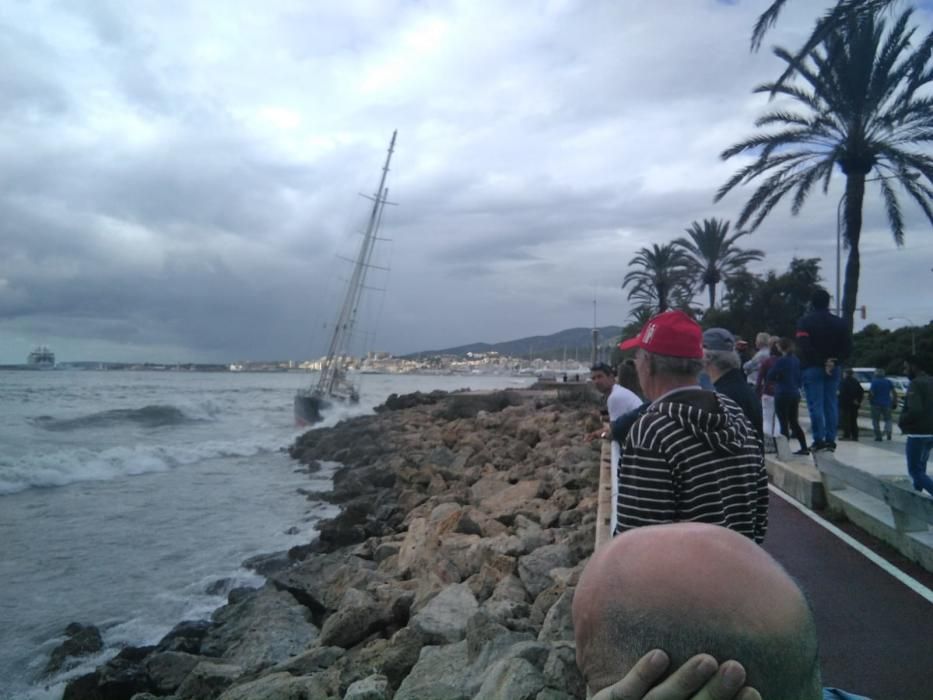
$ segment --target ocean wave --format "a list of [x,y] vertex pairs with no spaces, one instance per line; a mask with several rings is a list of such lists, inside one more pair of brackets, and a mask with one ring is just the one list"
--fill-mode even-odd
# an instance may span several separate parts
[[245,439],[235,441],[211,441],[186,445],[150,445],[118,446],[98,451],[91,448],[83,448],[25,455],[15,460],[0,458],[0,496],[16,493],[32,488],[50,488],[88,481],[106,481],[149,473],[167,471],[171,469],[215,458],[246,457],[278,451],[282,443],[272,438],[260,439]]
[[131,423],[146,427],[153,428],[188,423],[204,419],[191,417],[176,407],[168,405],[150,405],[135,409],[113,409],[74,418],[58,419],[51,416],[40,416],[31,420],[34,424],[44,429],[54,431],[68,431],[95,428],[115,427],[122,424]]

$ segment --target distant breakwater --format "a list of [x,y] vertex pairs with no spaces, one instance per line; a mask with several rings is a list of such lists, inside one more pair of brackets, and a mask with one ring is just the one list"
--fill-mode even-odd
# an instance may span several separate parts
[[[594,543],[600,445],[583,443],[583,434],[595,427],[594,407],[583,395],[559,397],[558,391],[486,392],[393,396],[377,413],[306,433],[291,447],[290,454],[312,472],[323,461],[341,462],[331,492],[305,494],[308,498],[340,504],[341,514],[320,524],[318,540],[283,553],[254,558],[247,563],[268,578],[260,589],[234,589],[210,620],[182,622],[155,646],[127,648],[97,670],[70,682],[64,693],[65,700],[190,700],[300,699],[405,700],[495,698],[566,700],[585,697],[584,683],[576,667],[570,611],[573,588]],[[56,663],[68,663],[60,651]]]

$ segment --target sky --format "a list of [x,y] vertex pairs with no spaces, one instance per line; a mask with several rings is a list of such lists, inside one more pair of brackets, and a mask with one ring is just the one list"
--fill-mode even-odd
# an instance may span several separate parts
[[[759,53],[749,53],[749,32],[767,1],[664,0],[436,1],[210,0],[9,0],[0,11],[0,363],[21,363],[33,345],[49,344],[60,361],[222,362],[316,357],[323,354],[348,270],[371,204],[359,194],[374,194],[393,129],[399,133],[388,179],[389,197],[374,263],[391,271],[374,270],[362,320],[369,348],[399,354],[481,341],[496,342],[594,324],[625,324],[631,309],[620,282],[638,249],[677,238],[695,219],[736,219],[749,191],[737,190],[715,205],[712,194],[744,161],[721,162],[719,152],[755,131],[754,122],[769,106],[752,88],[778,76],[782,67],[770,46],[799,47],[827,3],[792,0]],[[905,200],[906,245],[895,247],[876,189],[866,198],[859,299],[869,322],[892,328],[933,319],[933,230],[916,206]],[[821,257],[826,288],[835,289],[836,211],[843,183],[837,174],[827,196],[816,191],[795,218],[783,202],[744,243],[768,254],[752,271],[785,270],[792,257]],[[926,2],[914,19],[925,33],[933,24],[933,13]]]

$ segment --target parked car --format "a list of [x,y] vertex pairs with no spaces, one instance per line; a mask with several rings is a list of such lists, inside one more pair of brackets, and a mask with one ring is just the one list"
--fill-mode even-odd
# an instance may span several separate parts
[[864,391],[868,392],[876,370],[876,368],[864,367],[853,367],[853,374],[860,384]]
[[902,376],[889,376],[888,379],[890,379],[894,385],[900,400],[902,400],[906,395],[910,382],[909,378]]

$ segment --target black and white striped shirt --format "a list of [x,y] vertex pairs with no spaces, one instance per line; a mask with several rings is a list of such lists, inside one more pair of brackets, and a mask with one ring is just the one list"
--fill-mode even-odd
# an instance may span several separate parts
[[728,527],[760,543],[764,538],[767,526],[768,488],[761,445],[753,427],[737,404],[727,397],[695,387],[688,387],[665,395],[652,404],[633,426],[624,445],[618,467],[617,532],[641,526],[683,521],[703,522]]

